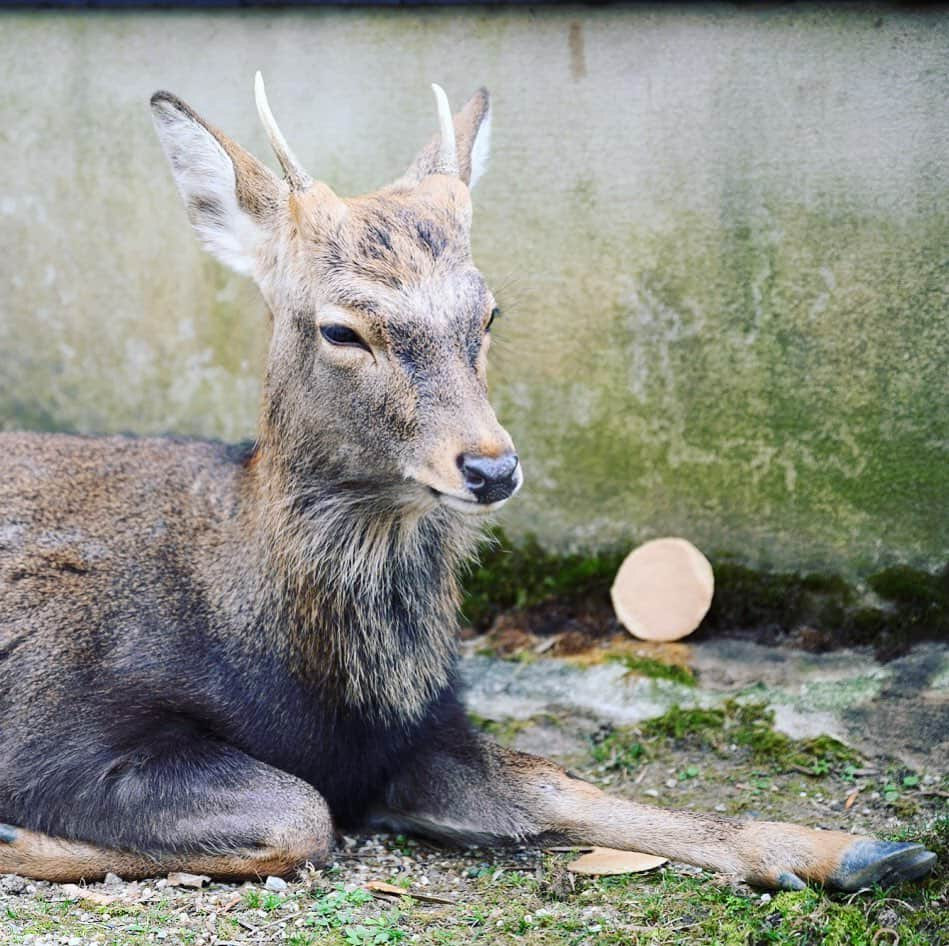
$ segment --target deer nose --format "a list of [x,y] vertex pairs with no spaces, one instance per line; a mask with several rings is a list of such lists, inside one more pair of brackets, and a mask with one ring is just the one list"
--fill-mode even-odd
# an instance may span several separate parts
[[481,504],[495,503],[509,498],[516,490],[519,484],[517,474],[519,460],[516,454],[510,453],[497,458],[460,454],[456,461],[462,473],[465,485]]

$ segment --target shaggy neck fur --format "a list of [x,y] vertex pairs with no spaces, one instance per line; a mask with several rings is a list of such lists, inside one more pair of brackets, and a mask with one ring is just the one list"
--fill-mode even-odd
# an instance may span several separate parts
[[271,601],[280,617],[270,626],[293,669],[320,687],[321,696],[332,701],[338,709],[393,723],[411,724],[421,719],[430,705],[453,681],[459,592],[456,574],[462,562],[473,554],[481,530],[470,519],[437,503],[422,509],[407,504],[403,486],[370,480],[346,481],[331,472],[331,464],[307,465],[312,472],[295,471],[263,445],[251,466],[255,482],[255,503]]

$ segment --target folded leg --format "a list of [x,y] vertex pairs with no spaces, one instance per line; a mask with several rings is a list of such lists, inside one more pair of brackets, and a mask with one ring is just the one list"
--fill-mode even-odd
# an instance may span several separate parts
[[171,751],[130,753],[68,797],[50,798],[46,807],[51,813],[29,825],[0,823],[0,871],[59,882],[101,879],[109,870],[127,879],[151,876],[177,869],[222,878],[235,878],[287,874],[306,861],[324,862],[332,846],[333,826],[324,798],[308,784],[220,743],[174,747]]

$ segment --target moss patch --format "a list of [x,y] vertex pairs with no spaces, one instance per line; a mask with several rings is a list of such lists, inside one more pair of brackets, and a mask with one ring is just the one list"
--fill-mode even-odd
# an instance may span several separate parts
[[788,637],[793,642],[818,651],[844,646],[873,645],[881,657],[894,657],[916,641],[949,638],[949,566],[935,575],[904,566],[894,566],[869,577],[866,584],[884,602],[880,607],[867,607],[856,589],[835,575],[758,572],[727,557],[720,557],[713,562],[716,584],[715,598],[701,629],[720,633],[724,631],[756,631],[770,637]]
[[534,537],[530,536],[515,546],[501,529],[493,529],[489,542],[482,548],[478,563],[471,568],[464,580],[463,616],[474,626],[485,629],[500,612],[513,608],[528,608],[556,598],[575,599],[586,596],[608,597],[609,588],[623,557],[620,553],[559,554],[545,550]]
[[591,753],[594,760],[612,770],[629,771],[652,756],[667,743],[676,748],[691,748],[725,755],[727,746],[744,747],[748,760],[775,773],[796,771],[817,777],[861,762],[858,753],[832,737],[826,736],[797,741],[773,729],[774,713],[761,704],[742,704],[730,699],[720,707],[683,709],[675,706],[661,716],[632,727],[607,728],[594,737]]
[[633,674],[654,679],[665,679],[686,686],[695,687],[696,679],[692,670],[688,667],[666,663],[652,658],[634,655],[614,655],[607,658],[621,663]]

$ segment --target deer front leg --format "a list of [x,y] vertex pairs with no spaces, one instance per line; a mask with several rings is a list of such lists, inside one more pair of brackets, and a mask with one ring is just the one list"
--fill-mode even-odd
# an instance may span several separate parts
[[807,880],[850,891],[875,883],[887,884],[920,878],[932,868],[936,857],[919,845],[879,841],[848,834],[774,822],[746,822],[706,814],[660,809],[613,797],[543,759],[505,749],[473,732],[459,720],[453,732],[441,734],[437,743],[424,751],[388,790],[384,809],[374,813],[374,823],[457,842],[487,844],[508,841],[588,845],[640,851],[735,875],[760,886],[801,890]]
[[90,771],[69,798],[57,791],[44,798],[37,792],[35,811],[23,812],[16,818],[0,804],[0,873],[13,873],[54,882],[96,881],[111,871],[127,879],[155,876],[172,871],[185,871],[230,880],[289,874],[306,861],[320,863],[326,859],[333,844],[333,825],[327,805],[319,792],[299,779],[256,760],[225,744],[195,739],[170,740],[166,746],[154,739],[110,760],[100,771]]

